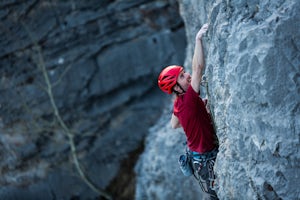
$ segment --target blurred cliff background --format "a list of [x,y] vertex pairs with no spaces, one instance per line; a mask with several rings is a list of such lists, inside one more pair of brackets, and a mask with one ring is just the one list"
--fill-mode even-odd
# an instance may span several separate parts
[[209,96],[220,142],[220,150],[215,168],[218,178],[218,194],[220,199],[300,199],[299,185],[300,181],[300,63],[300,17],[299,13],[300,3],[296,0],[277,1],[223,0],[208,1],[200,0],[142,0],[62,1],[52,0],[46,1],[30,0],[26,1],[9,0],[0,2],[1,33],[0,70],[0,200],[43,199],[121,199],[201,199],[200,188],[192,177],[186,178],[181,173],[176,160],[183,151],[184,133],[180,130],[172,130],[169,124],[172,103],[172,99],[157,89],[157,77],[162,68],[170,64],[183,65],[190,70],[196,31],[207,21],[211,26],[203,40],[206,58],[206,75],[208,82]]

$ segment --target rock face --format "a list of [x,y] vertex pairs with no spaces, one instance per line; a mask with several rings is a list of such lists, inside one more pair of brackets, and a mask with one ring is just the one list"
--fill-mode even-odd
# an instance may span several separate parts
[[[207,21],[210,25],[207,35],[203,40],[206,53],[206,70],[205,74],[209,83],[209,94],[220,143],[220,150],[215,167],[219,187],[217,192],[220,199],[294,199],[300,199],[299,185],[300,169],[300,156],[299,152],[300,132],[300,38],[300,2],[296,0],[282,1],[252,1],[242,0],[224,1],[220,0],[214,1],[180,0],[180,9],[185,25],[188,43],[187,56],[185,63],[186,67],[190,67],[196,31]],[[188,193],[198,187],[182,184],[184,180],[170,166],[176,167],[177,159],[173,154],[180,154],[179,141],[177,133],[170,129],[169,125],[164,126],[163,123],[158,125],[159,130],[152,130],[148,137],[149,143],[137,167],[140,178],[138,187],[137,200],[143,195],[147,199],[167,199],[159,192],[164,191],[175,196],[173,199],[183,199],[177,192]],[[152,174],[151,180],[147,173],[156,169],[158,175]],[[188,199],[199,199],[199,197],[190,195]],[[166,157],[153,155],[161,155],[160,151],[168,155]],[[163,122],[168,123],[169,118],[165,117]],[[162,187],[154,189],[158,184]],[[167,114],[170,118],[171,109]],[[156,144],[161,144],[159,148]]]
[[[185,137],[182,130],[171,130],[169,123],[172,101],[156,88],[157,75],[163,67],[169,64],[182,64],[186,52],[185,67],[190,69],[196,31],[207,21],[210,25],[207,35],[203,40],[206,57],[206,75],[209,87],[209,97],[220,143],[220,150],[215,168],[218,178],[218,195],[220,199],[293,199],[300,199],[299,185],[300,169],[299,139],[300,131],[300,65],[299,0],[278,1],[222,0],[209,1],[191,0],[178,0],[183,22],[179,16],[177,1],[171,0],[149,1],[145,0],[125,1],[121,0],[83,1],[19,1],[9,0],[0,2],[1,33],[0,70],[0,169],[1,199],[9,200],[28,199],[95,199],[99,197],[79,178],[70,155],[70,139],[56,117],[59,113],[71,133],[79,160],[85,172],[94,184],[110,193],[116,199],[201,199],[200,188],[192,177],[183,177],[177,162],[179,155],[183,153]],[[47,89],[47,82],[44,75],[48,75],[52,94]],[[54,101],[58,112],[53,111]],[[53,96],[53,103],[46,91]]]
[[[157,90],[157,75],[167,63],[183,63],[186,44],[184,26],[178,10],[178,3],[174,0],[152,1],[143,0],[127,1],[120,0],[114,1],[103,0],[99,1],[19,1],[10,0],[0,2],[1,33],[0,70],[0,154],[1,186],[0,193],[1,199],[93,199],[98,196],[80,179],[70,154],[70,137],[74,143],[79,160],[85,172],[94,184],[110,193],[116,198],[133,199],[135,178],[132,169],[139,153],[143,150],[143,141],[148,129],[159,118],[167,98]],[[69,138],[56,115],[61,117],[71,134]],[[56,105],[57,112],[53,109]]]

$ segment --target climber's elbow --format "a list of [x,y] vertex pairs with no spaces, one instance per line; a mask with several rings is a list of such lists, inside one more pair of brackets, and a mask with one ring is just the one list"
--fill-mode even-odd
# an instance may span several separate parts
[[182,126],[179,124],[171,124],[171,127],[174,129],[180,128]]
[[177,117],[173,114],[172,113],[171,123],[171,127],[174,129],[182,127],[181,126],[179,121]]

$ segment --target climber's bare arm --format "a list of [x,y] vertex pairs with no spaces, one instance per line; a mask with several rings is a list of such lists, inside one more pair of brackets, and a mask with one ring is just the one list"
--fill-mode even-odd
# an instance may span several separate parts
[[173,112],[171,119],[171,127],[174,129],[182,127],[181,126],[181,125],[178,118],[174,115],[174,114]]
[[202,44],[202,37],[206,32],[208,28],[208,24],[204,24],[198,32],[195,39],[195,47],[192,64],[192,74],[191,85],[194,90],[194,91],[198,93],[200,89],[200,84],[202,76],[202,72],[203,72],[205,66],[205,62]]

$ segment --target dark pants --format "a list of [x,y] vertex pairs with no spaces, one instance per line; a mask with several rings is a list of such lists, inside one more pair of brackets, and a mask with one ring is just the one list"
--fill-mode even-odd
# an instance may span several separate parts
[[203,192],[203,199],[208,200],[218,200],[217,194],[216,193],[213,189],[215,177],[214,171],[213,169],[216,157],[217,152],[216,150],[216,154],[212,153],[213,157],[208,156],[206,156],[204,160],[199,153],[196,157],[194,154],[191,160],[193,162],[192,166],[193,166],[194,175],[198,182]]

